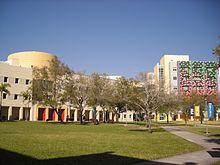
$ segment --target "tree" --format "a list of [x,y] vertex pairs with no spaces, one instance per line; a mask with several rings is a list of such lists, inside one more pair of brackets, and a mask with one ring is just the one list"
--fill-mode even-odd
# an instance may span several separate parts
[[143,79],[144,80],[134,83],[133,84],[133,88],[130,93],[129,102],[136,105],[140,109],[144,112],[145,112],[146,127],[147,127],[149,132],[152,133],[152,123],[151,119],[152,117],[152,113],[156,111],[159,107],[159,91],[157,86],[150,81]]
[[[107,75],[103,74],[104,75],[100,75],[96,73],[94,73],[90,76],[89,81],[89,94],[88,105],[91,106],[92,106],[95,110],[97,106],[100,106],[104,115],[104,122],[106,122],[106,117],[107,109],[108,109],[110,105],[109,103],[112,98],[112,90],[111,86],[110,79],[107,78]],[[93,120],[96,125],[96,115],[94,112],[94,115]]]
[[0,122],[2,119],[1,115],[2,111],[2,107],[3,93],[10,94],[10,90],[9,92],[8,88],[11,87],[10,84],[6,83],[1,83],[0,86]]
[[41,104],[45,106],[48,106],[54,110],[58,116],[58,117],[62,123],[64,121],[63,120],[61,116],[61,112],[59,111],[66,100],[63,94],[63,90],[65,86],[65,81],[67,81],[71,72],[71,70],[56,57],[54,59],[50,61],[50,66],[48,67],[38,68],[34,68],[33,73],[33,80],[32,87],[33,101],[39,104]]
[[166,114],[167,122],[168,124],[169,122],[169,117],[170,113],[176,111],[174,110],[178,109],[178,100],[176,95],[172,93],[170,94],[163,94],[160,98],[160,107],[158,108],[160,113],[164,113]]
[[[23,104],[28,106],[29,109],[29,105],[32,101],[32,89],[30,87],[25,91],[21,92],[20,95],[21,96],[23,97]],[[27,120],[27,116],[25,114],[25,120]]]
[[88,77],[81,73],[76,73],[78,74],[72,74],[69,78],[69,79],[66,83],[64,90],[64,95],[67,100],[80,112],[80,123],[83,124],[83,111],[86,105],[89,97],[88,92],[89,88]]
[[110,106],[112,111],[116,117],[116,122],[118,122],[118,117],[121,110],[125,108],[126,104],[130,104],[132,103],[131,98],[132,84],[133,86],[132,81],[125,79],[127,78],[122,77],[114,81],[114,83],[112,83],[112,97],[109,103]]
[[[213,50],[213,54],[217,56],[219,59],[219,67],[220,65],[220,44],[218,44]],[[219,36],[219,38],[220,38],[220,37]]]

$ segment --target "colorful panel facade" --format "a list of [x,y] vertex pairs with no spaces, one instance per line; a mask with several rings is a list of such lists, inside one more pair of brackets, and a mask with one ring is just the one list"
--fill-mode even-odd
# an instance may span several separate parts
[[192,61],[181,61],[183,62],[178,62],[179,85],[179,92],[185,95],[189,95],[192,93],[194,93],[202,95],[208,95],[215,94],[217,91],[217,63],[215,62],[210,62]]

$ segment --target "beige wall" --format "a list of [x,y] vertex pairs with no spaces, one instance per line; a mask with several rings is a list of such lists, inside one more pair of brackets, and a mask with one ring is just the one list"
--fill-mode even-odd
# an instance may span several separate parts
[[[32,69],[30,68],[26,68],[17,66],[13,66],[6,63],[0,62],[0,83],[3,83],[4,79],[4,77],[8,77],[8,83],[12,86],[9,88],[10,94],[9,96],[8,94],[6,99],[3,99],[3,106],[12,106],[17,107],[26,106],[28,105],[24,105],[23,100],[24,99],[20,96],[18,96],[18,100],[14,100],[14,96],[15,94],[19,95],[22,92],[27,90],[29,86],[32,79]],[[15,83],[15,78],[18,78],[18,84]],[[29,80],[29,84],[26,84],[26,80]]]
[[170,85],[169,83],[170,77],[169,62],[174,61],[189,61],[189,56],[187,55],[164,55],[160,60],[160,65],[163,65],[164,69],[164,87],[165,91],[169,92],[171,90],[169,89]]
[[159,64],[157,63],[154,67],[154,81],[158,86],[159,84]]
[[49,61],[56,57],[55,56],[51,54],[44,52],[26,51],[28,52],[20,52],[12,54],[8,56],[8,63],[10,63],[12,65],[26,67],[31,68],[31,66],[35,66],[40,67],[45,66],[49,66]]

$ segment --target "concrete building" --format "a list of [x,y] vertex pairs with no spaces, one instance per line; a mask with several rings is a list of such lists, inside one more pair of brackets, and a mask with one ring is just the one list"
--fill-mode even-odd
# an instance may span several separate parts
[[129,111],[121,112],[119,115],[119,122],[131,122],[135,121],[135,112],[131,110],[127,110]]
[[31,103],[27,104],[24,102],[22,96],[20,96],[20,93],[27,90],[32,80],[32,69],[19,66],[14,66],[4,62],[0,62],[0,83],[7,83],[11,85],[9,89],[10,93],[10,95],[3,93],[2,100],[2,111],[1,115],[2,119],[7,120],[20,120],[22,119],[27,120],[31,120],[33,114],[30,112],[32,112],[31,107],[32,107]]
[[169,63],[169,73],[170,71],[169,75],[170,73],[169,85],[170,93],[177,94],[178,94],[179,90],[178,75],[178,69],[177,62],[175,61],[173,61]]
[[[54,109],[44,106],[36,104],[34,105],[30,102],[24,100],[20,94],[28,89],[33,79],[32,75],[33,67],[38,67],[49,66],[51,60],[55,58],[55,55],[43,52],[28,51],[26,52],[20,52],[9,55],[7,61],[3,62],[0,62],[0,83],[8,83],[12,86],[9,89],[10,95],[3,94],[2,110],[1,117],[4,120],[19,120],[42,121],[56,121],[60,120]],[[76,109],[70,106],[63,105],[58,111],[61,115],[63,121],[69,120],[74,121],[80,121],[80,112]],[[100,121],[116,121],[116,117],[113,112],[108,111],[104,112],[102,111],[101,107],[97,107],[96,119]],[[93,109],[90,107],[86,107],[83,112],[83,121],[91,121],[93,118]],[[108,76],[113,82],[122,76]],[[132,118],[130,112],[128,114],[128,122]],[[123,121],[125,118],[119,118],[119,121]]]
[[216,94],[217,92],[217,69],[216,69],[218,64],[217,62],[213,62],[195,61],[184,61],[186,62],[181,61],[183,62],[178,62],[178,72],[179,78],[178,76],[179,89],[179,93],[181,93],[185,95],[189,95],[193,93],[195,93],[201,95],[209,95]]
[[[43,52],[35,52],[31,51],[29,52],[21,52],[12,54],[8,56],[8,60],[4,62],[0,62],[0,83],[7,83],[11,85],[9,89],[10,95],[3,94],[2,103],[2,109],[1,118],[5,120],[29,120],[34,121],[41,120],[45,121],[49,119],[57,121],[59,116],[53,110],[48,107],[43,107],[39,105],[33,105],[29,102],[25,101],[20,94],[28,89],[32,80],[32,67],[36,67],[49,66],[50,61],[56,57],[51,54]],[[67,113],[67,108],[62,106],[61,113],[64,121]]]
[[189,61],[189,55],[164,55],[162,58],[161,56],[160,63],[155,65],[157,66],[154,67],[155,83],[156,81],[159,85],[159,88],[163,91],[169,93],[171,92],[170,77],[170,64],[171,62],[184,61]]

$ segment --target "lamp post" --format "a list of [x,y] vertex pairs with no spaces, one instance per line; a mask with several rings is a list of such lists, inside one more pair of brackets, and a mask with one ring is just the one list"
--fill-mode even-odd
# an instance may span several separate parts
[[[205,96],[204,102],[205,100],[205,104],[204,108],[205,106],[203,116],[204,118],[204,114],[207,110],[207,97],[206,99],[207,96],[205,94],[204,98]],[[208,123],[207,125],[208,119],[206,122],[206,133],[208,136]]]

